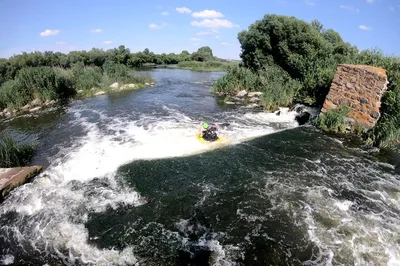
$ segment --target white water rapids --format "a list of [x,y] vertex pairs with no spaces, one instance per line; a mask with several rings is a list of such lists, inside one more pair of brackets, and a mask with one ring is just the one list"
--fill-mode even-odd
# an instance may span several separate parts
[[[183,156],[207,151],[209,147],[201,143],[194,137],[199,121],[193,121],[182,113],[166,108],[171,115],[162,118],[145,115],[136,120],[122,117],[108,117],[99,111],[87,109],[79,105],[68,109],[68,113],[76,118],[70,121],[70,126],[80,126],[85,133],[73,139],[71,143],[56,147],[60,150],[54,158],[49,158],[50,166],[32,182],[13,190],[1,207],[0,216],[14,211],[22,217],[16,223],[3,226],[4,238],[20,243],[28,253],[37,252],[42,255],[51,254],[59,256],[66,265],[74,265],[77,261],[97,265],[119,264],[117,265],[133,264],[137,261],[130,247],[121,251],[115,250],[102,250],[88,244],[88,233],[84,225],[87,220],[89,212],[102,212],[108,207],[116,208],[121,204],[136,206],[147,202],[131,188],[117,185],[115,175],[118,167],[133,160],[142,159],[153,159],[177,156]],[[247,113],[240,117],[228,112],[223,123],[230,122],[229,129],[222,129],[221,135],[231,138],[233,145],[247,139],[276,132],[277,130],[267,125],[271,122],[285,123],[288,128],[298,126],[294,119],[296,113],[283,108],[280,116],[270,113]],[[93,112],[100,116],[100,121],[90,123],[83,112]],[[1,260],[5,265],[13,262],[13,251],[9,250],[10,254],[3,255]],[[102,184],[92,184],[95,178],[101,179]],[[69,255],[64,255],[66,249]]]

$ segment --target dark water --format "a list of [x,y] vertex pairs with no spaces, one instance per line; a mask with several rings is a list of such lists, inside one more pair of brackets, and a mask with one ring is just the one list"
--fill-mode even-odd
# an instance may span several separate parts
[[[67,265],[336,265],[400,265],[400,179],[395,168],[395,155],[385,162],[375,153],[363,150],[324,135],[311,127],[298,127],[294,120],[294,114],[283,109],[281,115],[260,113],[247,108],[221,105],[209,94],[211,82],[223,74],[159,69],[150,73],[158,80],[155,87],[138,91],[118,93],[73,103],[67,107],[47,111],[43,114],[16,119],[0,125],[22,139],[39,140],[40,146],[34,162],[46,166],[46,170],[31,183],[14,190],[0,208],[0,263],[40,265],[60,263]],[[200,120],[219,122],[223,126],[222,134],[232,139],[232,144],[216,148],[202,145],[193,137]]]

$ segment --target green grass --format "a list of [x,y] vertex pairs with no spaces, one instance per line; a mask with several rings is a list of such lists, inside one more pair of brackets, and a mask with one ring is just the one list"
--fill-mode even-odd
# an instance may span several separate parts
[[29,164],[32,158],[35,151],[36,144],[30,144],[18,143],[13,140],[8,134],[0,133],[0,168],[8,168],[21,166],[25,166]]
[[293,101],[297,93],[301,88],[301,84],[297,81],[293,79],[281,68],[274,66],[268,67],[258,72],[254,72],[247,68],[242,67],[235,65],[228,67],[227,74],[216,81],[211,90],[214,93],[222,93],[228,95],[234,95],[241,90],[263,92],[261,103],[265,108],[267,110],[274,110],[281,106],[289,106]]
[[101,91],[107,92],[112,91],[110,85],[117,82],[121,87],[125,84],[135,84],[135,88],[126,87],[125,89],[139,89],[145,87],[147,83],[154,83],[154,80],[148,75],[141,74],[123,65],[108,61],[101,67],[93,66],[89,67],[82,64],[75,64],[70,69],[66,69],[55,67],[29,67],[21,69],[14,80],[10,80],[2,84],[0,88],[0,110],[6,108],[17,111],[27,104],[34,100],[38,100],[42,102],[49,100],[66,100],[71,99],[81,90],[80,97],[90,97]]
[[326,132],[337,133],[344,133],[346,129],[346,121],[345,119],[350,110],[351,109],[347,106],[341,106],[337,108],[329,110],[323,114],[320,114],[316,122],[316,125],[324,131]]
[[227,71],[230,66],[237,65],[238,63],[231,62],[217,61],[208,61],[204,62],[194,61],[181,61],[183,62],[179,62],[175,68],[184,69],[195,71],[216,71],[214,72],[221,71]]

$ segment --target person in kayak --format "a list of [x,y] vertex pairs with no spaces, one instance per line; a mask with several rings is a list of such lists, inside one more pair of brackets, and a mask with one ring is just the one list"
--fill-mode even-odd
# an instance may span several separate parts
[[220,128],[218,124],[215,124],[215,126],[209,126],[209,124],[205,122],[201,122],[199,127],[198,132],[202,137],[205,140],[210,142],[215,141],[218,139],[218,135],[217,132],[220,131]]

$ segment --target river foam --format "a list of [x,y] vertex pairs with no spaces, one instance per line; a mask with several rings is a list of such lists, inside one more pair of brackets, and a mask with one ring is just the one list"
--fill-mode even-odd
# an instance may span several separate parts
[[[68,115],[73,117],[68,126],[81,128],[79,134],[71,136],[68,142],[58,144],[55,148],[59,151],[49,159],[50,166],[32,182],[14,190],[3,204],[0,213],[2,217],[10,213],[16,213],[9,223],[0,227],[6,243],[15,248],[19,245],[24,251],[23,256],[35,254],[45,260],[55,256],[67,265],[73,265],[78,262],[99,265],[114,264],[118,265],[135,264],[137,260],[130,247],[121,251],[115,250],[100,249],[90,244],[87,230],[84,225],[90,213],[102,212],[109,208],[117,208],[122,205],[138,206],[147,202],[135,190],[123,184],[116,174],[118,167],[134,160],[145,160],[188,155],[208,151],[209,147],[199,142],[194,136],[199,122],[173,109],[165,108],[168,115],[161,117],[149,115],[118,117],[110,117],[100,111],[86,108],[81,105],[76,105],[67,110]],[[293,121],[293,114],[288,113],[279,117],[274,114],[248,113],[242,118],[228,112],[220,121],[223,122],[230,117],[230,126],[223,128],[221,134],[231,138],[235,144],[249,138],[277,132],[273,127],[268,126],[271,120],[292,123],[292,127],[297,125]],[[1,249],[2,259],[5,264],[18,256],[11,248]],[[224,261],[224,252],[217,242],[209,242],[210,247],[220,254],[216,261]],[[95,120],[91,119],[94,114]]]

